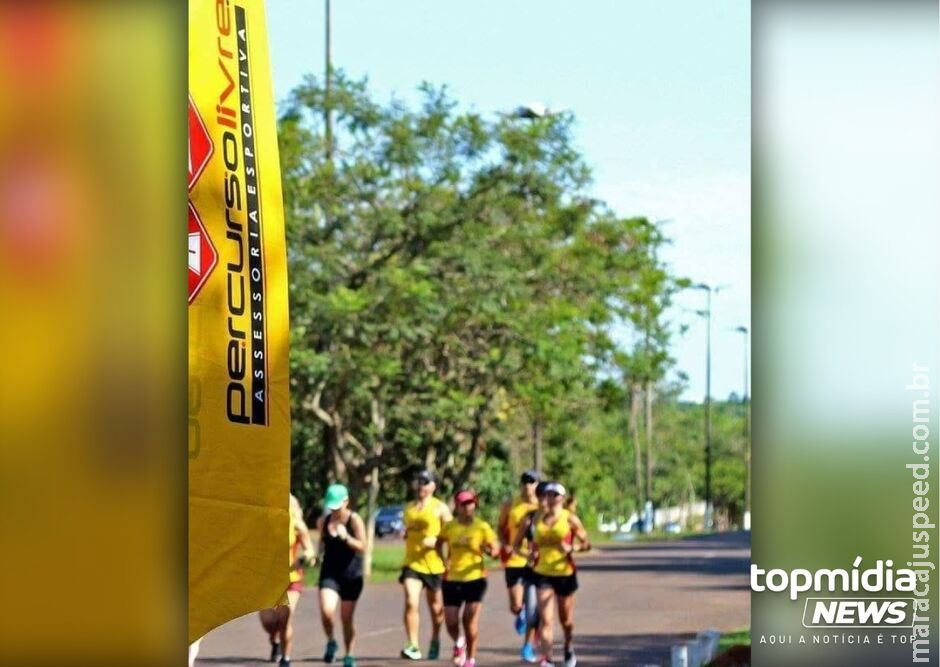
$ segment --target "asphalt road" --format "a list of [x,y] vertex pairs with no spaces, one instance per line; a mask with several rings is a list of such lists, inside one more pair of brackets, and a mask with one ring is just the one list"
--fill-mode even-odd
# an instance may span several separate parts
[[[674,541],[605,547],[578,559],[579,589],[575,605],[575,648],[581,665],[668,665],[670,646],[711,628],[726,632],[750,625],[749,565],[750,533],[731,533]],[[395,666],[413,663],[397,658],[403,641],[401,589],[396,583],[367,585],[357,609],[358,647],[356,652],[361,667]],[[207,634],[202,643],[197,665],[265,665],[269,644],[255,613],[235,620]],[[502,572],[492,570],[481,621],[481,647],[477,657],[480,667],[519,665],[519,639],[512,629]],[[299,603],[292,663],[320,662],[325,641],[319,621],[316,589],[307,589]],[[426,652],[429,630],[427,611],[422,607],[421,646]],[[443,642],[441,665],[449,663],[451,643],[448,637]],[[560,628],[556,628],[556,643],[561,639]],[[560,647],[556,652],[556,662],[560,664]]]

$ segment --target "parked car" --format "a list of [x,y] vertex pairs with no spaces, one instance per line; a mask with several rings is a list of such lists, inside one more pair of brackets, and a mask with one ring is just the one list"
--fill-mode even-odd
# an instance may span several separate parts
[[382,537],[386,535],[399,533],[404,530],[403,515],[403,506],[398,505],[394,506],[388,506],[379,508],[376,515],[375,532],[378,537]]

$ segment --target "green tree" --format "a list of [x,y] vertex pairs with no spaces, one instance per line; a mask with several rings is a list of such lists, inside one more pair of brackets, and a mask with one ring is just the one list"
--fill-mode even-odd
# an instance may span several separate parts
[[589,171],[571,144],[572,116],[563,114],[528,123],[508,117],[486,120],[477,113],[459,111],[445,90],[422,85],[422,104],[415,110],[395,101],[383,106],[372,101],[365,83],[350,81],[337,72],[329,100],[336,123],[333,161],[324,161],[323,89],[313,77],[294,91],[280,121],[280,137],[288,235],[291,297],[295,486],[316,495],[320,485],[308,483],[307,475],[347,481],[355,497],[366,497],[370,528],[384,479],[401,479],[420,466],[440,471],[445,492],[470,482],[481,463],[509,434],[504,424],[525,411],[530,420],[563,420],[593,387],[597,364],[591,356],[612,347],[605,329],[616,320],[610,302],[625,280],[633,280],[638,254],[629,240],[625,224],[606,213],[584,193]]

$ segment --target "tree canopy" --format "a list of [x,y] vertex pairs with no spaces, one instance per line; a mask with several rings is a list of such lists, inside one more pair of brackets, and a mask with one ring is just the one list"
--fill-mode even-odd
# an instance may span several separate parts
[[[424,466],[438,472],[445,493],[469,483],[494,503],[511,489],[514,474],[532,465],[535,438],[545,448],[547,472],[571,475],[577,461],[585,460],[577,481],[597,489],[598,499],[633,506],[621,496],[633,464],[624,455],[630,435],[620,419],[630,389],[662,382],[669,364],[669,327],[664,318],[673,292],[683,285],[658,258],[657,250],[667,241],[660,226],[643,217],[621,218],[589,195],[590,170],[573,143],[574,116],[566,112],[531,119],[463,110],[444,87],[421,85],[419,105],[375,101],[366,84],[336,72],[328,95],[320,80],[310,77],[292,93],[280,116],[279,131],[287,229],[291,312],[291,385],[294,428],[292,486],[307,504],[317,505],[323,486],[334,479],[348,483],[354,498],[388,502],[403,497],[410,474]],[[331,159],[327,159],[326,109],[333,120]]]

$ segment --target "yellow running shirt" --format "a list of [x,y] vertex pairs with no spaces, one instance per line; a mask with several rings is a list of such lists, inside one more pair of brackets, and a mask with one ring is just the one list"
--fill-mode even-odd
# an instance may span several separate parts
[[545,516],[540,516],[535,526],[534,541],[538,550],[538,557],[534,569],[536,573],[547,576],[567,576],[573,574],[575,570],[573,560],[570,555],[563,550],[563,544],[567,542],[571,532],[569,524],[569,511],[561,510],[554,524],[549,527],[544,521]]
[[428,537],[439,537],[442,527],[440,517],[442,501],[434,497],[428,497],[421,509],[415,500],[406,506],[403,519],[406,531],[406,550],[403,566],[422,574],[441,574],[446,570],[443,561],[434,547],[427,547],[422,542]]
[[455,519],[447,523],[444,527],[440,537],[448,543],[448,563],[446,581],[465,582],[477,580],[486,577],[486,572],[484,564],[483,545],[488,544],[495,544],[497,540],[495,532],[489,524],[476,516],[470,524],[464,524]]
[[[520,524],[529,513],[538,509],[538,503],[530,503],[516,496],[508,512],[506,532],[504,543],[509,545],[513,545],[519,530]],[[515,551],[504,563],[505,568],[525,568],[528,564],[527,559],[525,555],[521,555]],[[523,540],[521,551],[528,551],[525,547],[526,540]]]
[[289,551],[290,557],[290,568],[289,581],[292,583],[302,580],[304,575],[303,570],[295,567],[301,545],[301,541],[296,533],[297,527],[295,521],[293,512],[289,512],[289,527],[290,547]]

